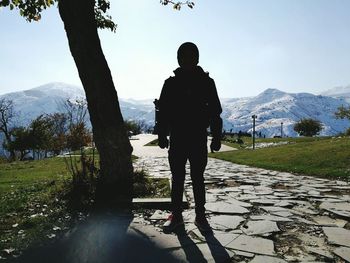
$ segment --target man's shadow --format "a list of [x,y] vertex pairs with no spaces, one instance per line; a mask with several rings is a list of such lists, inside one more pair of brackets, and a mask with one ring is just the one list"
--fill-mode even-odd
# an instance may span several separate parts
[[[187,261],[191,263],[203,262],[207,262],[207,260],[197,245],[190,237],[187,233],[183,225],[177,228],[175,232],[183,250],[186,255]],[[210,251],[211,255],[216,263],[223,263],[230,262],[230,257],[226,250],[222,245],[215,237],[212,231],[210,232],[200,232],[205,239],[206,243],[205,244],[203,240],[204,248],[206,244]]]

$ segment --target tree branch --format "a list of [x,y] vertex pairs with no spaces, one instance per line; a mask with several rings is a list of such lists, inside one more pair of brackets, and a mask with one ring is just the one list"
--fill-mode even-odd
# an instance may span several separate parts
[[191,1],[180,1],[176,2],[171,0],[160,0],[160,2],[163,6],[164,5],[172,4],[174,9],[177,10],[181,10],[181,8],[183,5],[187,5],[188,7],[192,9],[194,7],[195,3]]

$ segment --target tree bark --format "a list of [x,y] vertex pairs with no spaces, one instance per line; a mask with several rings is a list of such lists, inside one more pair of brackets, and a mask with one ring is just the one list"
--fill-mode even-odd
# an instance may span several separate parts
[[97,200],[112,201],[120,205],[130,205],[132,198],[132,179],[133,169],[131,159],[132,148],[128,139],[119,105],[117,94],[114,85],[111,74],[102,50],[98,34],[94,11],[95,0],[59,0],[59,11],[66,31],[71,53],[75,61],[86,95],[95,143],[100,155],[100,176],[97,191]]
[[[0,124],[1,124],[0,128],[0,132],[2,132],[3,133],[8,144],[11,144],[12,140],[11,141],[11,136],[8,128],[8,124],[5,117],[6,112],[2,112],[1,110],[0,115]],[[9,151],[10,154],[9,161],[15,161],[16,157],[15,152],[12,148],[13,147],[8,147],[10,148],[6,150]]]

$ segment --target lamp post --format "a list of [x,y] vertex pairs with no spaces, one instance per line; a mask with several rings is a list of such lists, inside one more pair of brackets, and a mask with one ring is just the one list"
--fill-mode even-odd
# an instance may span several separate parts
[[252,115],[253,121],[253,151],[255,148],[255,121],[257,117],[257,115]]
[[283,138],[283,122],[281,122],[281,138]]

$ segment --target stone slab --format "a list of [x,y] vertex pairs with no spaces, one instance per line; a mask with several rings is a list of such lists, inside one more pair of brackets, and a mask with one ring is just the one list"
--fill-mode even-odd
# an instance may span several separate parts
[[162,210],[156,210],[150,218],[150,220],[166,220],[170,214],[169,213]]
[[217,231],[215,230],[213,231],[213,235],[210,235],[204,236],[197,228],[191,231],[195,236],[198,241],[203,242],[210,242],[214,244],[219,244],[225,247],[225,246],[231,242],[235,239],[239,237],[239,234],[235,234],[228,232]]
[[184,222],[189,223],[191,223],[195,221],[195,211],[193,210],[186,210],[185,212],[184,210],[182,214]]
[[220,229],[224,230],[235,229],[245,220],[244,218],[240,216],[228,215],[215,215],[211,217],[209,221],[213,228]]
[[350,219],[350,203],[348,202],[340,202],[336,203],[332,202],[324,202],[320,204],[320,209],[323,209],[345,218]]
[[350,247],[350,230],[344,229],[345,228],[333,227],[323,227],[323,230],[328,239],[328,243],[333,244]]
[[350,248],[348,247],[340,247],[338,248],[337,248],[332,252],[336,255],[340,257],[348,262],[350,262]]
[[288,211],[286,208],[274,206],[273,207],[267,206],[265,207],[259,207],[262,209],[267,212],[279,212],[284,211],[282,212],[287,211]]
[[304,207],[296,207],[292,209],[295,213],[296,210],[296,212],[300,212],[304,214],[314,215],[318,215],[319,213],[316,211],[310,208]]
[[211,203],[207,203],[205,206],[207,210],[215,213],[230,214],[245,214],[249,213],[249,210],[245,208],[235,204],[231,204],[226,202],[218,201],[220,202]]
[[287,209],[282,207],[270,206],[271,207],[267,206],[263,207],[260,207],[261,209],[274,215],[286,218],[293,216],[293,214]]
[[289,218],[289,217],[293,216],[293,214],[287,211],[277,211],[275,212],[271,212],[271,214],[281,217]]
[[324,257],[328,259],[332,259],[334,258],[332,254],[327,250],[321,248],[315,247],[308,247],[310,246],[306,247],[306,250],[314,254],[323,256]]
[[275,254],[274,249],[274,242],[268,239],[257,237],[253,237],[246,235],[241,235],[235,239],[227,245],[227,247],[232,249],[239,250],[256,254],[269,255],[273,255]]
[[309,225],[317,225],[317,223],[313,221],[308,220],[302,217],[295,216],[291,217],[301,223]]
[[279,202],[273,205],[276,205],[274,206],[284,207],[288,208],[293,207],[293,204],[287,201],[283,201],[285,200]]
[[345,226],[347,223],[347,221],[340,219],[334,219],[330,217],[326,216],[317,216],[312,218],[318,225],[325,226],[341,227],[341,228]]
[[247,235],[268,235],[274,232],[279,232],[280,230],[277,225],[276,222],[267,220],[264,220],[260,221],[249,221],[246,225],[246,226],[241,228],[243,232]]
[[[169,209],[171,206],[171,198],[133,198],[132,203],[135,205],[140,206],[146,208],[153,208],[158,209],[156,208],[163,209]],[[188,208],[188,204],[187,200],[185,196],[183,196],[182,205],[183,208]]]
[[234,205],[240,206],[245,208],[249,208],[253,206],[249,203],[236,200],[236,199],[231,198],[226,201],[227,202]]
[[254,199],[249,201],[252,203],[258,205],[273,205],[281,201],[277,199],[278,200],[272,199]]
[[255,195],[256,194],[241,194],[240,196],[235,199],[242,201],[247,201],[257,199],[261,198],[260,197]]
[[236,254],[234,255],[245,257],[252,258],[256,255],[255,254],[247,252],[236,250],[231,250]]
[[257,216],[250,216],[250,219],[253,220],[266,220],[278,222],[292,222],[293,220],[289,218],[282,217],[271,215],[259,215]]
[[276,257],[266,256],[257,255],[257,256],[253,257],[255,258],[248,263],[286,263],[288,262],[284,260]]
[[206,239],[206,242],[214,244],[218,243],[225,247],[231,242],[235,239],[239,237],[239,234],[234,234],[230,232],[228,232],[214,231],[214,235],[210,236],[209,235]]

